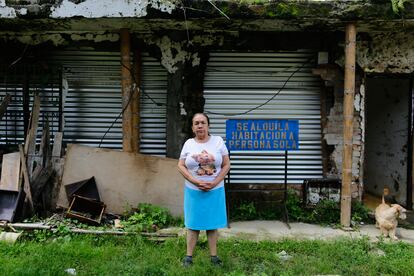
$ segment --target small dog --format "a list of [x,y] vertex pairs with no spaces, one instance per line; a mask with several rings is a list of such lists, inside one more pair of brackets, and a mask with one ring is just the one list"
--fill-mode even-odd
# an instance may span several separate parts
[[389,189],[384,187],[384,192],[382,198],[382,202],[375,210],[376,225],[380,230],[382,235],[389,237],[394,240],[399,240],[396,236],[396,231],[398,223],[398,219],[406,219],[406,209],[398,204],[393,204],[389,205],[385,202],[384,197],[389,195]]

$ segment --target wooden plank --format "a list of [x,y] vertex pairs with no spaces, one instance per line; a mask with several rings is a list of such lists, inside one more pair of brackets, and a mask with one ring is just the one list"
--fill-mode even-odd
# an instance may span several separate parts
[[352,173],[352,161],[353,139],[353,129],[354,107],[355,79],[356,42],[356,26],[354,23],[350,23],[346,26],[345,49],[345,65],[344,88],[344,95],[343,112],[344,116],[343,129],[343,148],[342,179],[341,202],[341,214],[340,219],[342,227],[349,228],[351,220],[351,195]]
[[142,56],[140,50],[136,50],[134,57],[134,77],[133,79],[135,83],[135,87],[133,92],[133,96],[131,104],[132,106],[132,132],[133,152],[140,153],[140,120],[141,122],[140,113],[140,96],[141,92],[140,89],[141,85],[142,65]]
[[54,158],[60,159],[61,155],[62,148],[63,132],[56,132],[54,136],[54,140],[52,152],[52,159],[56,159]]
[[44,190],[45,186],[47,183],[53,172],[53,170],[51,166],[45,167],[38,165],[34,170],[32,178],[30,183],[33,200],[36,202],[39,202],[39,198],[41,194]]
[[11,101],[11,96],[8,94],[7,93],[5,97],[4,97],[2,102],[0,106],[0,121],[1,121],[3,117],[6,112],[8,106]]
[[50,134],[49,123],[46,119],[46,121],[43,126],[42,136],[41,143],[40,145],[38,154],[41,158],[41,164],[43,167],[47,167],[49,166],[50,158]]
[[128,29],[124,28],[120,30],[121,51],[121,79],[122,101],[122,122],[123,152],[133,152],[133,143],[134,143],[132,135],[133,122],[132,105],[131,105],[133,90],[132,83],[130,49],[130,34]]
[[55,173],[54,176],[53,187],[57,187],[60,183],[63,172],[64,159],[62,157],[61,159],[62,149],[63,132],[56,132],[54,136],[54,141],[52,151],[52,166]]
[[20,156],[19,152],[13,152],[15,153],[4,154],[3,156],[1,176],[0,185],[0,189],[3,190],[15,191],[19,191],[19,185],[20,163]]
[[53,227],[49,225],[45,225],[44,223],[7,223],[3,224],[0,224],[0,227],[3,228],[7,228],[11,227],[16,229],[20,229],[33,230],[37,229],[42,230],[40,229],[48,230],[52,228]]
[[39,95],[35,95],[35,97],[32,109],[29,127],[29,130],[26,137],[24,149],[24,153],[27,157],[27,168],[28,176],[31,177],[33,169],[33,159],[35,154],[36,144],[36,140],[38,124],[40,112],[40,97]]
[[35,97],[32,109],[29,125],[29,129],[28,133],[26,137],[25,144],[24,152],[25,154],[29,154],[29,150],[30,150],[30,154],[34,154],[35,150],[34,150],[36,143],[36,137],[39,118],[40,112],[40,97],[39,95],[35,95]]
[[32,197],[30,184],[29,177],[27,170],[27,166],[25,157],[24,152],[23,146],[21,145],[19,145],[19,149],[21,162],[22,171],[24,180],[24,190],[26,194],[26,199],[29,205],[30,210],[33,211],[34,209]]

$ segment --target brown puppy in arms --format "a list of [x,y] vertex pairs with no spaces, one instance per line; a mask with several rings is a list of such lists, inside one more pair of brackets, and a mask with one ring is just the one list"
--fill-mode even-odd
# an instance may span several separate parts
[[380,228],[381,234],[394,240],[399,240],[396,236],[396,231],[398,223],[398,219],[406,219],[406,209],[398,204],[394,204],[388,205],[390,204],[385,203],[384,197],[389,195],[389,189],[384,187],[384,192],[382,198],[382,202],[375,210],[376,225]]

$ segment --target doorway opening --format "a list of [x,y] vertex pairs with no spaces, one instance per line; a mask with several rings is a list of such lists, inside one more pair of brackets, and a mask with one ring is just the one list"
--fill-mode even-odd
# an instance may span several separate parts
[[390,193],[385,199],[390,203],[398,203],[412,210],[412,183],[411,179],[412,151],[412,136],[411,132],[412,126],[412,82],[410,77],[402,76],[371,76],[366,79],[366,110],[364,183],[364,202],[370,207],[375,207],[381,202],[384,188],[388,188]]

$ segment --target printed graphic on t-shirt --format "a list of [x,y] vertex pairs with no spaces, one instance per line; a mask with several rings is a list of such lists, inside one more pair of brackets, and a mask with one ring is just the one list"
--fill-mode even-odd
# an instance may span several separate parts
[[197,169],[196,170],[197,175],[201,176],[206,175],[212,175],[216,172],[216,168],[214,163],[215,159],[213,155],[209,153],[205,150],[202,150],[202,152],[198,154],[193,154],[192,157],[195,161],[199,163],[199,165]]

